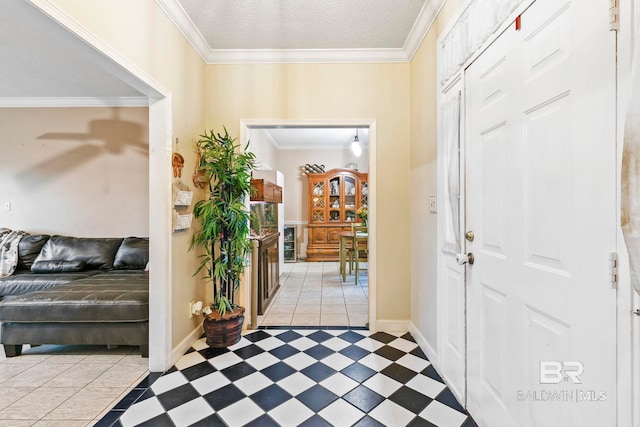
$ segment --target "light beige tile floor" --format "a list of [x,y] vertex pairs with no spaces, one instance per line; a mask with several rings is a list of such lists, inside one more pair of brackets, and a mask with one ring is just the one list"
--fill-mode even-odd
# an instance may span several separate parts
[[367,264],[362,262],[357,286],[354,274],[346,275],[346,281],[342,282],[339,272],[339,266],[337,262],[297,262],[295,263],[286,263],[280,277],[281,286],[273,301],[263,316],[258,316],[258,326],[366,326],[368,319],[368,285]]
[[120,347],[109,350],[104,346],[58,346],[48,345],[32,348],[25,346],[22,356],[11,358],[4,357],[4,352],[0,350],[0,426],[24,426],[51,427],[55,426],[76,427],[92,426],[99,420],[121,399],[148,375],[148,359],[140,357],[138,347]]

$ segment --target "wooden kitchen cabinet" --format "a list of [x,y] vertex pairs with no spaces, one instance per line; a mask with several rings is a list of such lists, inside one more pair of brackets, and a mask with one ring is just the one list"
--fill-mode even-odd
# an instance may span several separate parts
[[258,304],[257,311],[260,316],[266,311],[280,285],[279,282],[279,233],[273,233],[273,234],[257,239],[259,243],[258,248]]
[[263,179],[251,179],[250,183],[254,190],[253,189],[252,193],[250,197],[250,201],[259,202],[278,203],[282,203],[282,188],[274,183],[267,181]]

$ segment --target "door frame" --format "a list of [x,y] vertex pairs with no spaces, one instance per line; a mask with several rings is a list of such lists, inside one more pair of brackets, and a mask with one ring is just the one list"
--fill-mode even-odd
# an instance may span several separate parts
[[[376,308],[377,294],[376,241],[376,208],[377,199],[376,192],[377,188],[376,181],[377,177],[376,168],[376,156],[377,136],[375,119],[329,119],[307,120],[259,119],[240,119],[240,143],[242,147],[246,146],[250,128],[273,127],[325,127],[329,128],[344,127],[369,127],[369,147],[368,151],[369,159],[368,179],[369,187],[369,218],[368,216],[370,242],[369,246],[368,281],[368,314],[370,330],[385,330],[378,325]],[[244,305],[252,310],[250,292],[246,292],[243,299]],[[242,289],[251,289],[247,281]],[[245,281],[250,280],[245,277]]]

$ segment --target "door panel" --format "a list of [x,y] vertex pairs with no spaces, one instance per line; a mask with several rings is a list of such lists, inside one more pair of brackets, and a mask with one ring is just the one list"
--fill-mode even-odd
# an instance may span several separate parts
[[570,211],[572,204],[572,196],[575,192],[570,179],[573,170],[571,148],[568,143],[571,139],[570,130],[566,125],[570,120],[568,96],[550,102],[524,117],[523,131],[524,137],[523,143],[524,179],[523,194],[525,210],[523,236],[524,240],[526,264],[531,267],[567,276],[566,263],[567,247],[574,243],[568,239],[567,233],[570,228],[569,217],[563,213]]
[[482,177],[482,191],[485,196],[481,214],[482,227],[484,234],[482,250],[489,256],[496,256],[503,259],[505,255],[505,223],[500,221],[501,217],[500,212],[504,212],[504,205],[507,188],[503,178],[506,172],[507,163],[506,130],[505,122],[489,130],[481,136],[482,140],[480,157],[483,166]]
[[[538,0],[521,15],[521,31],[509,27],[465,72],[467,108],[466,171],[466,228],[474,231],[476,239],[466,247],[475,254],[475,264],[467,268],[468,409],[481,426],[545,426],[615,425],[615,333],[616,294],[608,286],[608,252],[615,249],[615,36],[608,31],[607,2]],[[557,383],[541,377],[542,362],[563,363],[571,369],[584,368],[576,382],[561,369],[562,380]],[[549,393],[560,393],[560,398],[549,400]]]
[[447,377],[450,387],[455,394],[459,396],[464,396],[465,392],[464,386],[465,372],[465,343],[466,339],[464,322],[465,318],[464,310],[465,304],[465,277],[460,267],[454,263],[447,267],[443,303],[448,308],[442,313],[445,317],[443,325],[442,335],[443,339],[441,352],[443,356],[442,365],[443,374]]

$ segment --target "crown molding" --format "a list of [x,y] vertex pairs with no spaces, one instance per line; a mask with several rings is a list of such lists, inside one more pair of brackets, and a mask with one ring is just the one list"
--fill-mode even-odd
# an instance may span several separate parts
[[208,64],[274,63],[368,63],[391,62],[407,62],[411,61],[422,41],[431,27],[446,0],[427,0],[420,12],[412,28],[403,48],[367,49],[211,49],[207,42],[178,0],[156,0],[156,2],[204,61]]
[[268,63],[363,63],[386,62],[408,62],[408,57],[403,49],[395,49],[211,49],[205,56],[205,61],[209,64]]
[[90,97],[0,97],[0,107],[44,108],[47,107],[56,108],[75,107],[149,107],[149,98],[145,97],[110,97],[106,98]]
[[411,61],[415,55],[422,42],[431,28],[442,8],[446,2],[446,0],[427,0],[423,6],[410,32],[403,49],[409,61]]
[[211,49],[205,39],[179,2],[176,0],[156,0],[156,2],[183,35],[189,43],[205,62],[207,62],[207,54]]

